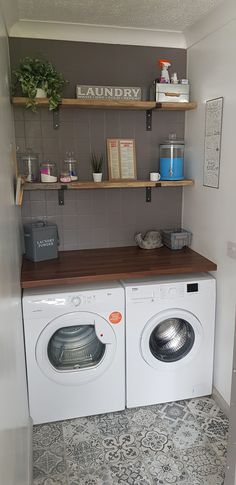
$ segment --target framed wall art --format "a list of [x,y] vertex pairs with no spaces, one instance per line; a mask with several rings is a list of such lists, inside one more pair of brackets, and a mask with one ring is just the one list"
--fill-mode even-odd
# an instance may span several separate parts
[[136,162],[135,143],[135,139],[107,139],[108,168],[109,180],[113,181],[118,180],[136,180],[137,178]]
[[216,98],[206,101],[205,122],[205,153],[204,160],[203,181],[203,185],[209,187],[215,188],[219,188],[220,165],[221,147],[222,124],[223,110],[223,97]]

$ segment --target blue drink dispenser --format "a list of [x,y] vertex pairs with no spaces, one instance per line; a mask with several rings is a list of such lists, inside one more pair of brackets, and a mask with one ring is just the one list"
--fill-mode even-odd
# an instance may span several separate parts
[[169,135],[169,139],[160,144],[160,170],[161,180],[171,180],[175,181],[184,179],[184,172],[183,174],[184,166],[184,140],[176,140],[176,135]]

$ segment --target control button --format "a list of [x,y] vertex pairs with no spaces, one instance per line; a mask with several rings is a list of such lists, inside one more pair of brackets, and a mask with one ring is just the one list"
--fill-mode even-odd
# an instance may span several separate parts
[[72,299],[72,304],[76,307],[80,305],[81,303],[81,298],[78,296],[74,297]]
[[169,289],[169,295],[172,299],[173,298],[176,296],[176,288],[173,287]]
[[162,299],[166,299],[167,297],[168,292],[167,288],[163,286],[163,287],[160,288],[160,298]]

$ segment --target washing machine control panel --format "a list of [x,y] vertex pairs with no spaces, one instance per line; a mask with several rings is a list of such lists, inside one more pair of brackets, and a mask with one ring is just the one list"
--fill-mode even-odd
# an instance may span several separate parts
[[171,286],[167,285],[163,285],[161,286],[160,287],[160,299],[172,299],[180,297],[184,297],[184,285]]

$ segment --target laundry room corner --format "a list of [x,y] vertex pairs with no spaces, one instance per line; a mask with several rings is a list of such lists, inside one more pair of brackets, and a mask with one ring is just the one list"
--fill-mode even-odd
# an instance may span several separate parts
[[43,0],[0,0],[0,153],[1,157],[0,178],[0,261],[0,326],[2,349],[2,378],[0,404],[0,485],[231,485],[236,484],[236,334],[235,330],[236,258],[236,233],[233,209],[236,203],[234,149],[236,6],[234,0],[131,0],[71,1]]

